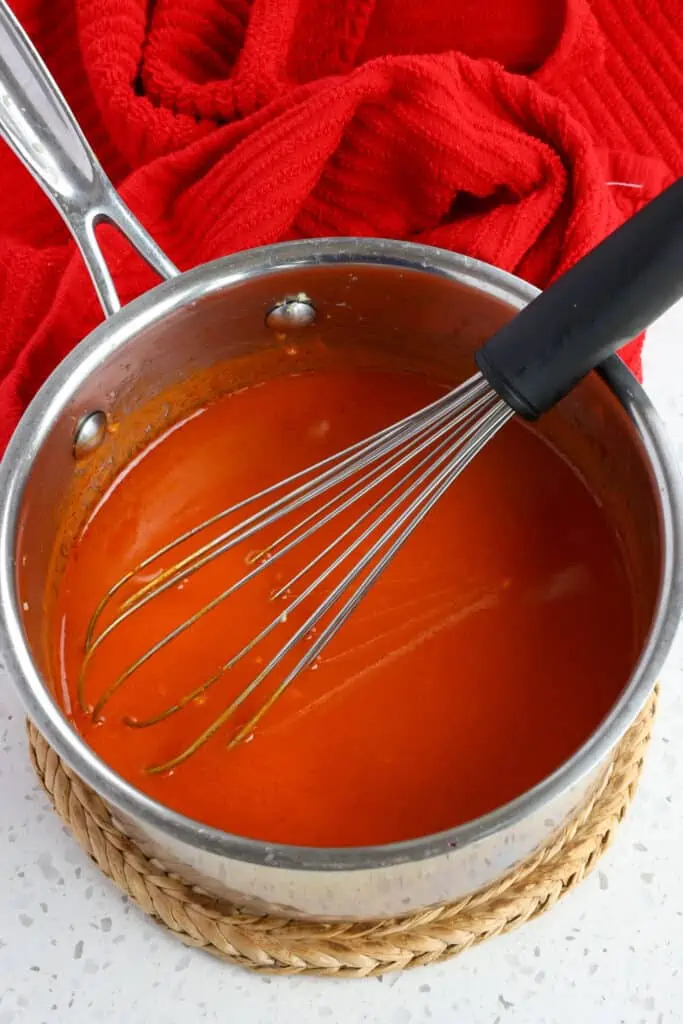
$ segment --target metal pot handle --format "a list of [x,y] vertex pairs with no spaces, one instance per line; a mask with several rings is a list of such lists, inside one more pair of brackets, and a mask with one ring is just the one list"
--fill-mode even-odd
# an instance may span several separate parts
[[180,273],[121,200],[84,137],[55,82],[21,26],[4,0],[0,0],[0,133],[52,201],[66,222],[81,252],[106,317],[122,307],[110,273],[96,238],[95,229],[98,224],[108,222],[118,228],[143,259],[166,280]]

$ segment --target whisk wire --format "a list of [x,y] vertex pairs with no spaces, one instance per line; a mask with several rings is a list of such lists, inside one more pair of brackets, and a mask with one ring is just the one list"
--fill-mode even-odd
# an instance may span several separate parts
[[[460,388],[365,440],[353,445],[215,514],[151,554],[112,586],[97,607],[88,626],[84,657],[78,681],[78,696],[84,709],[87,672],[95,654],[123,623],[152,600],[241,543],[313,502],[297,521],[244,560],[249,570],[149,647],[111,683],[94,704],[91,717],[97,720],[112,697],[143,665],[254,578],[381,487],[380,493],[300,569],[270,594],[273,601],[291,594],[285,608],[207,679],[155,715],[142,720],[128,715],[123,721],[136,728],[145,728],[166,720],[205,694],[211,687],[337,574],[362,546],[370,544],[250,682],[179,755],[147,768],[152,774],[171,770],[186,760],[214,736],[304,639],[311,643],[247,722],[240,726],[228,742],[229,749],[247,738],[270,708],[305,669],[312,666],[398,552],[447,489],[513,413],[477,373]],[[279,492],[279,496],[160,572],[122,601],[113,619],[97,634],[96,629],[106,607],[126,584],[179,546],[233,514]],[[323,563],[323,567],[296,596],[292,590]],[[329,613],[333,616],[315,639],[316,628]]]
[[[324,611],[314,613],[281,651],[271,660],[267,669],[272,671],[287,653],[286,648],[292,649],[332,606],[393,535],[415,512],[415,517],[399,535],[321,634],[254,715],[237,732],[228,743],[229,750],[251,733],[260,720],[291,684],[308,666],[312,664],[341,628],[408,538],[436,503],[469,463],[482,449],[512,414],[501,401],[502,409],[474,435],[470,453],[445,469],[420,497],[409,506],[387,530],[323,603]],[[254,682],[259,685],[268,673],[265,669]]]
[[[407,479],[414,476],[431,458],[449,444],[452,439],[448,438],[421,460],[404,478],[393,485],[390,490],[382,494],[362,515],[339,534],[301,570],[272,594],[270,598],[274,600],[289,590],[317,564],[346,538],[382,504],[393,494],[404,485]],[[186,706],[189,702],[202,694],[219,679],[223,672],[233,667],[276,627],[282,620],[283,616],[281,612],[256,636],[225,664],[208,680],[188,693],[177,703],[163,712],[146,720],[127,719],[128,723],[138,728],[142,728],[160,721]],[[314,588],[310,586],[305,592],[297,597],[287,608],[288,614],[295,610],[310,594]],[[264,567],[260,567],[238,581],[245,582]],[[294,545],[290,545],[280,553],[285,553]],[[310,530],[301,540],[310,535]],[[347,549],[347,555],[353,549]]]
[[[263,716],[298,676],[318,658],[321,652],[340,629],[414,529],[466,466],[513,413],[498,399],[480,425],[471,428],[454,442],[438,462],[446,466],[392,523],[268,663],[209,727],[184,751],[172,759],[150,769],[156,773],[172,769],[192,755],[222,727],[304,637],[313,629],[401,527],[408,523],[381,559],[330,623],[255,714],[237,731],[227,745],[231,748],[249,736]],[[435,470],[435,463],[374,522],[341,553],[332,565],[328,566],[288,608],[288,612],[307,598],[392,514]],[[222,668],[229,668],[279,623],[283,616],[278,616],[245,648]],[[471,451],[463,452],[452,461],[453,455],[470,436],[472,440]]]
[[[396,471],[458,424],[469,422],[492,398],[484,394],[476,399],[471,407],[462,412],[460,402],[433,411],[402,451],[392,455],[395,445],[390,446],[387,466],[376,466],[297,524],[258,554],[269,554],[286,538],[317,517],[323,509],[332,507],[332,511],[316,521],[311,529],[301,534],[272,556],[272,560],[282,557],[345,510]],[[264,522],[253,524],[245,531],[243,522],[161,573],[122,604],[120,613],[93,639],[94,625],[92,619],[86,635],[85,655],[79,674],[77,692],[81,708],[86,708],[84,685],[88,667],[96,652],[114,631],[144,605],[168,590],[180,580],[191,575],[212,560],[247,539],[260,529],[307,502],[328,488],[319,483],[308,495],[301,495],[278,511],[271,512],[272,506],[262,512]],[[93,710],[93,717],[99,718],[104,707],[125,681],[163,648],[230,597],[262,571],[266,563],[262,561],[183,623],[164,636],[118,677],[99,699]],[[361,467],[387,455],[384,444],[373,456],[361,459]],[[346,479],[355,469],[346,468],[338,479]],[[119,582],[109,591],[110,595],[120,589]],[[339,505],[339,498],[344,494],[351,496]],[[101,601],[95,616],[103,610],[105,604]],[[150,556],[145,562],[148,566],[155,556]],[[283,502],[292,497],[291,493],[283,497]],[[127,573],[125,579],[129,580],[134,573]],[[432,433],[434,426],[440,424],[439,429]],[[206,522],[215,523],[216,516]],[[251,520],[257,519],[258,513]]]

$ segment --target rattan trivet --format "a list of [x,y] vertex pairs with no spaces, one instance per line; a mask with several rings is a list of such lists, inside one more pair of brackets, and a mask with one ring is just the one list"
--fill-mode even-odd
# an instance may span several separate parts
[[194,889],[145,856],[137,846],[114,826],[107,805],[64,764],[31,723],[28,727],[31,761],[59,816],[69,826],[78,842],[104,872],[147,913],[175,933],[186,945],[202,948],[220,958],[262,973],[291,974],[306,973],[342,977],[362,977],[445,960],[486,939],[508,931],[551,908],[557,900],[583,880],[609,844],[634,795],[650,736],[657,695],[655,691],[637,720],[617,748],[598,790],[553,840],[512,873],[467,899],[390,920],[326,924],[267,916],[249,916]]

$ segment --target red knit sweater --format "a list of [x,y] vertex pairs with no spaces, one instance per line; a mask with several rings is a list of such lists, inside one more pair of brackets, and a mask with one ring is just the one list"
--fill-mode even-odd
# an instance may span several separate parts
[[[55,74],[86,133],[125,199],[181,269],[248,246],[307,236],[354,234],[406,238],[467,252],[543,285],[683,171],[683,9],[680,0],[443,0],[232,0],[15,0],[14,9]],[[86,273],[59,217],[10,152],[0,147],[0,451],[38,385],[69,349],[102,318]],[[120,239],[109,239],[106,250],[125,301],[152,285],[154,277]],[[631,345],[624,356],[639,373],[639,346]]]

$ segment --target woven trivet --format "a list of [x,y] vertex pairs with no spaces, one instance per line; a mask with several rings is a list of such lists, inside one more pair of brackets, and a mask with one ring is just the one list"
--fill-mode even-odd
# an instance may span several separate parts
[[66,766],[31,723],[27,726],[33,767],[58,813],[99,868],[146,912],[177,935],[186,945],[197,947],[238,965],[264,973],[361,977],[443,961],[490,937],[504,933],[545,912],[585,878],[609,844],[635,793],[650,735],[658,695],[655,691],[633,726],[619,744],[601,782],[589,800],[548,844],[503,878],[463,900],[388,920],[324,923],[265,916],[251,916],[188,885],[157,862],[151,860],[114,825],[107,805]]

